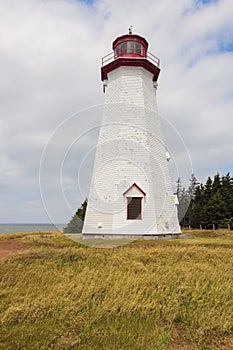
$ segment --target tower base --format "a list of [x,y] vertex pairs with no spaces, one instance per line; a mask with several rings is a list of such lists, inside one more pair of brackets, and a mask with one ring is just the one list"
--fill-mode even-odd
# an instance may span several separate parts
[[182,233],[176,233],[156,234],[144,234],[140,235],[122,234],[103,234],[85,233],[81,236],[83,240],[90,239],[113,239],[117,240],[122,239],[135,240],[160,240],[173,239],[177,239],[181,238]]

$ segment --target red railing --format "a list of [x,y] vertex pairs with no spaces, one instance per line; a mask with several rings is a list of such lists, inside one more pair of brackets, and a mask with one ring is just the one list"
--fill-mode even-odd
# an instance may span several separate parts
[[[135,53],[131,52],[124,53],[120,54],[117,56],[114,55],[114,52],[112,52],[106,55],[107,56],[102,57],[102,66],[111,62],[119,58],[124,57],[129,57],[132,59],[145,59],[145,58],[149,61],[154,64],[158,67],[160,67],[160,60],[156,56],[149,52],[147,52],[147,54],[145,57],[140,55],[136,52]],[[131,54],[135,54],[135,56],[131,56]]]

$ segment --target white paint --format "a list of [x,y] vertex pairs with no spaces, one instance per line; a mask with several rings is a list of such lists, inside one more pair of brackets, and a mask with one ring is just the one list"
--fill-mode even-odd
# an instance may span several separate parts
[[[99,137],[86,215],[83,230],[84,238],[86,234],[129,235],[155,235],[181,233],[177,217],[177,209],[174,199],[169,172],[166,150],[162,137],[159,114],[157,110],[156,95],[157,83],[153,82],[153,75],[141,67],[126,67],[122,66],[109,73],[107,84],[105,81],[105,105]],[[142,220],[127,220],[126,198],[123,194],[135,182],[146,194],[143,198],[143,211]],[[134,187],[130,190],[136,197],[138,189]],[[98,225],[101,221],[101,231]]]

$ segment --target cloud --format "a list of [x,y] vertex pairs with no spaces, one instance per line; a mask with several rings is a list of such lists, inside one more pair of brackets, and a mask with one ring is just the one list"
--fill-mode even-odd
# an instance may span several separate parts
[[[149,45],[149,50],[161,59],[161,73],[159,78],[158,103],[160,113],[171,122],[182,136],[191,155],[194,173],[199,180],[205,181],[206,177],[217,172],[224,173],[233,170],[231,155],[233,151],[232,135],[233,85],[232,69],[233,63],[232,43],[233,39],[233,25],[232,18],[233,4],[231,0],[208,1],[181,0],[175,3],[171,0],[158,1],[150,0],[141,1],[117,0],[76,1],[68,0],[11,0],[0,3],[0,11],[2,15],[0,26],[0,150],[0,190],[1,222],[40,222],[48,220],[40,198],[39,183],[39,170],[42,151],[55,129],[71,115],[83,109],[104,103],[100,78],[101,57],[111,51],[112,41],[118,36],[127,32],[129,25],[133,24],[133,31],[147,38]],[[56,141],[53,157],[50,153],[50,164],[54,164],[64,150],[63,146],[68,144],[71,138],[74,144],[65,163],[63,182],[69,205],[64,209],[64,198],[56,197],[57,183],[52,176],[45,174],[47,196],[50,197],[56,221],[66,222],[87,193],[82,194],[77,188],[76,175],[84,154],[94,147],[97,135],[91,133],[80,141],[75,141],[76,129],[78,136],[82,130],[100,122],[100,109],[92,107],[89,120],[87,112],[80,113],[77,123]],[[88,187],[89,175],[82,172],[82,182],[85,193]],[[171,132],[167,129],[165,135],[168,145],[172,147]],[[91,156],[87,168],[91,172]]]

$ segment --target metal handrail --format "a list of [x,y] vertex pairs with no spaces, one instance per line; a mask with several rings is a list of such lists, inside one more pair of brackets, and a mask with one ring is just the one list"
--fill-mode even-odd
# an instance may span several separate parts
[[[126,56],[121,56],[125,54],[136,53],[137,55],[137,49],[133,50],[136,52],[132,52],[132,50],[131,48],[131,52],[127,52],[119,55],[120,56],[116,56],[115,57],[114,52],[112,52],[103,57],[102,58],[102,66],[115,60],[122,57],[128,57]],[[144,56],[139,55],[134,57],[129,57],[132,59],[146,59],[157,66],[159,69],[160,65],[160,59],[153,54],[148,51],[146,57]]]
[[150,52],[148,50],[147,54],[147,58],[150,62],[151,60],[153,64],[154,62],[159,69],[160,66],[160,59],[156,56]]
[[102,57],[102,67],[107,61],[112,60],[114,59],[114,52],[112,52],[106,55],[107,56]]

